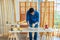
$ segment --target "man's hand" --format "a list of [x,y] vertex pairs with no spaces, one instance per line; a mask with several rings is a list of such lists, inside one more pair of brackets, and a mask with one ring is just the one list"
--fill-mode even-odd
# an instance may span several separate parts
[[35,26],[35,24],[32,24],[33,29]]
[[29,22],[27,22],[28,27],[29,26]]
[[34,28],[36,24],[40,24],[37,22],[32,25],[33,27]]

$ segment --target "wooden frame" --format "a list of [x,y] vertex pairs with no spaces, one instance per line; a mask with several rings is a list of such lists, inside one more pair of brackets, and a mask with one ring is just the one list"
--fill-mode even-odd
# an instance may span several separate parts
[[[40,23],[40,27],[43,27],[44,29],[44,25],[49,25],[47,26],[52,28],[54,25],[54,2],[53,2],[54,1],[50,2],[46,1],[48,2],[44,1],[46,2],[41,2],[40,5],[40,14],[41,12],[40,16],[41,14],[40,19],[41,19]],[[52,3],[52,6],[51,4]],[[45,9],[42,9],[43,8]],[[44,10],[44,11],[43,12],[43,10]],[[51,10],[52,10],[52,11],[51,12]],[[51,16],[52,16],[52,17],[51,18]],[[51,19],[52,19],[52,20],[51,21]]]
[[[20,12],[20,22],[22,22],[26,20],[26,13],[29,8],[32,7],[36,10],[37,10],[37,2],[19,2]],[[22,9],[22,7],[24,8],[26,9]],[[28,4],[29,4],[29,5],[28,6]],[[26,26],[27,26],[27,25],[26,24]]]

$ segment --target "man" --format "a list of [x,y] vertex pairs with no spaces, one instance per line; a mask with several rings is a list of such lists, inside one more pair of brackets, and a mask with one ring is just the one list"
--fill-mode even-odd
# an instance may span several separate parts
[[[31,8],[27,11],[26,18],[27,24],[32,28],[34,25],[34,28],[38,28],[39,17],[39,13],[35,10],[32,8]],[[34,40],[37,40],[37,32],[35,32],[34,35]],[[32,40],[32,32],[29,32],[29,36],[30,40]]]

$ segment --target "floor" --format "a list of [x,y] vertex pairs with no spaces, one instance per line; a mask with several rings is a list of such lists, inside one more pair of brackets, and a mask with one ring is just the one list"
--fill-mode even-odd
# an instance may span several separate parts
[[[23,39],[26,38],[26,36],[21,36],[19,33],[18,36],[19,40],[25,40],[27,39]],[[60,37],[52,36],[54,37],[50,37],[49,39],[54,40],[60,40]],[[0,37],[0,40],[8,40],[8,37]],[[46,40],[46,36],[42,36],[42,40]],[[40,36],[38,36],[37,40],[40,40]],[[22,39],[20,39],[21,37]],[[29,40],[28,38],[27,40]],[[25,38],[23,38],[23,37],[24,37]]]
[[8,40],[8,37],[0,37],[0,40]]
[[[47,40],[60,40],[60,37],[52,36],[54,37],[51,37]],[[18,34],[19,40],[27,40],[25,39],[26,37],[24,34],[23,36],[19,34],[19,36]],[[46,36],[44,36],[46,35],[42,36],[42,40],[46,40]],[[40,36],[38,34],[37,40],[40,40]],[[26,39],[29,40],[29,38]]]

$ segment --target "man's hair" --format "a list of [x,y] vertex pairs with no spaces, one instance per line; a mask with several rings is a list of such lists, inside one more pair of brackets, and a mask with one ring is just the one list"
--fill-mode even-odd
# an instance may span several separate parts
[[30,13],[34,12],[34,8],[31,8],[29,9]]

